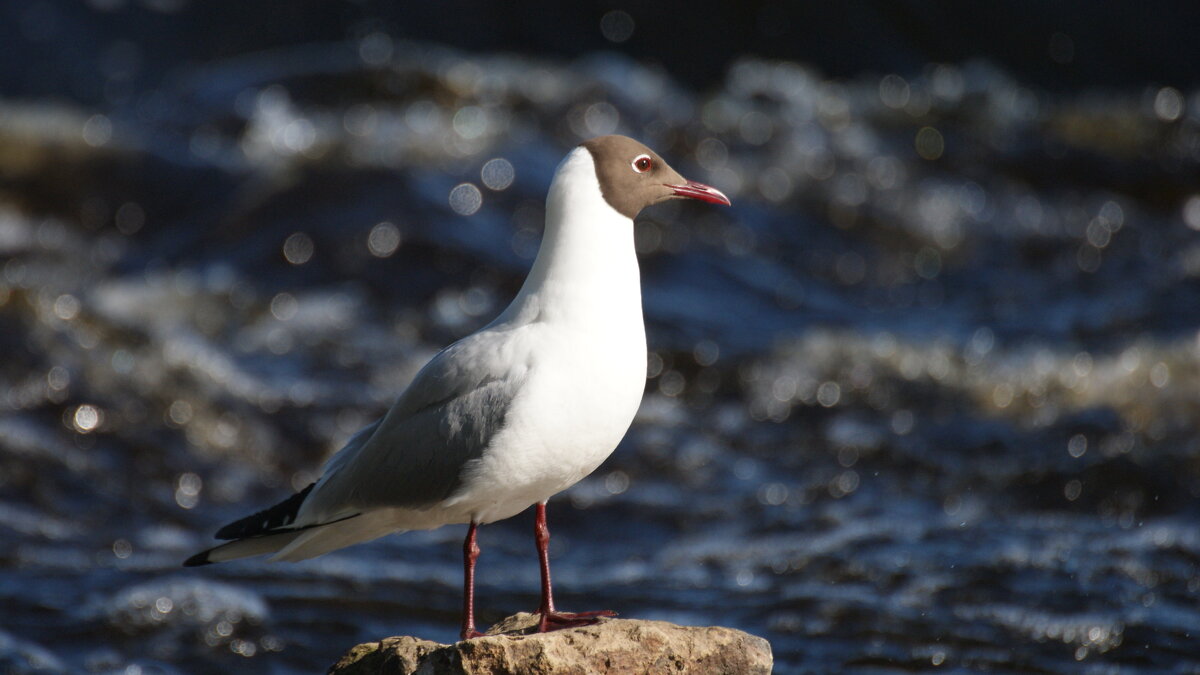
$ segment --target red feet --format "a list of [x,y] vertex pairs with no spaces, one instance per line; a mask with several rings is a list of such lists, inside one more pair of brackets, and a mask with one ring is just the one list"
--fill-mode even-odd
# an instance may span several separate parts
[[[574,613],[556,611],[554,607],[549,565],[549,533],[546,521],[546,506],[544,502],[536,504],[535,523],[535,539],[540,565],[542,598],[536,613],[539,618],[536,631],[541,633],[594,624],[602,618],[617,616],[615,612],[608,610],[590,611]],[[475,564],[481,551],[476,542],[477,523],[471,521],[463,544],[464,567],[464,592],[462,622],[460,636],[462,641],[485,636],[475,629],[474,612],[474,580]]]
[[616,613],[609,610],[603,610],[573,613],[556,611],[554,606],[548,556],[549,534],[546,518],[546,506],[544,501],[536,505],[535,518],[535,539],[540,563],[542,596],[540,606],[536,613],[539,617],[538,632],[546,632],[593,624],[603,617],[615,617]]
[[609,610],[599,610],[574,613],[553,611],[547,612],[538,611],[539,617],[538,632],[546,632],[594,624],[598,622],[600,618],[617,616],[616,612]]

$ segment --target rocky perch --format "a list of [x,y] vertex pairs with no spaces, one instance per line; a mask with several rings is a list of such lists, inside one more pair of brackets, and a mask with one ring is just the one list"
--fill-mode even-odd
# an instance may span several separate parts
[[633,674],[668,673],[679,675],[716,674],[770,674],[773,660],[768,641],[738,630],[721,627],[687,627],[661,621],[618,619],[602,619],[596,624],[539,634],[534,632],[537,616],[521,612],[494,625],[484,637],[447,645],[408,636],[394,637],[356,646],[328,671],[330,675],[398,675],[501,674],[543,675],[609,673]]

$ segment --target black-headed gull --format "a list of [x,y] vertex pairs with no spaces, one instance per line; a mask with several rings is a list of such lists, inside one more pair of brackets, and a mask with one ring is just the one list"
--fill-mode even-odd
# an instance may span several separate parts
[[571,151],[557,168],[547,197],[545,234],[532,269],[515,299],[491,324],[443,349],[423,368],[383,418],[361,430],[325,464],[320,479],[277,505],[221,528],[215,537],[231,541],[192,556],[184,565],[193,566],[270,553],[275,561],[298,561],[395,532],[462,523],[469,525],[464,546],[464,606],[461,631],[463,639],[479,636],[474,624],[473,600],[477,526],[511,517],[536,504],[535,537],[541,570],[540,631],[592,622],[613,612],[568,613],[555,611],[551,588],[545,508],[547,499],[589,475],[611,454],[628,429],[639,406],[645,385],[647,353],[632,221],[644,207],[677,197],[729,205],[729,199],[717,189],[684,179],[655,152],[632,138],[612,135],[591,139]]

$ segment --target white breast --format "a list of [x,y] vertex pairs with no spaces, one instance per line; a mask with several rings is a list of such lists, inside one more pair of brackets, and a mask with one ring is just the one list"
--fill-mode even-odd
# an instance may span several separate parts
[[528,379],[512,405],[503,429],[480,458],[466,471],[463,489],[447,502],[470,511],[479,523],[506,518],[566,488],[595,470],[613,451],[629,427],[639,405],[645,385],[646,349],[638,267],[633,242],[632,221],[616,212],[603,200],[590,154],[582,148],[571,153],[560,166],[548,197],[546,233],[532,271],[518,296],[490,328],[505,332],[528,364]]

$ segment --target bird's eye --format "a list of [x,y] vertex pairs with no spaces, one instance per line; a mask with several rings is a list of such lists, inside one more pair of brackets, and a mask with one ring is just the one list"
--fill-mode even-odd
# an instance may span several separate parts
[[647,155],[643,154],[635,158],[632,163],[632,168],[639,173],[647,173],[653,166],[653,159]]

